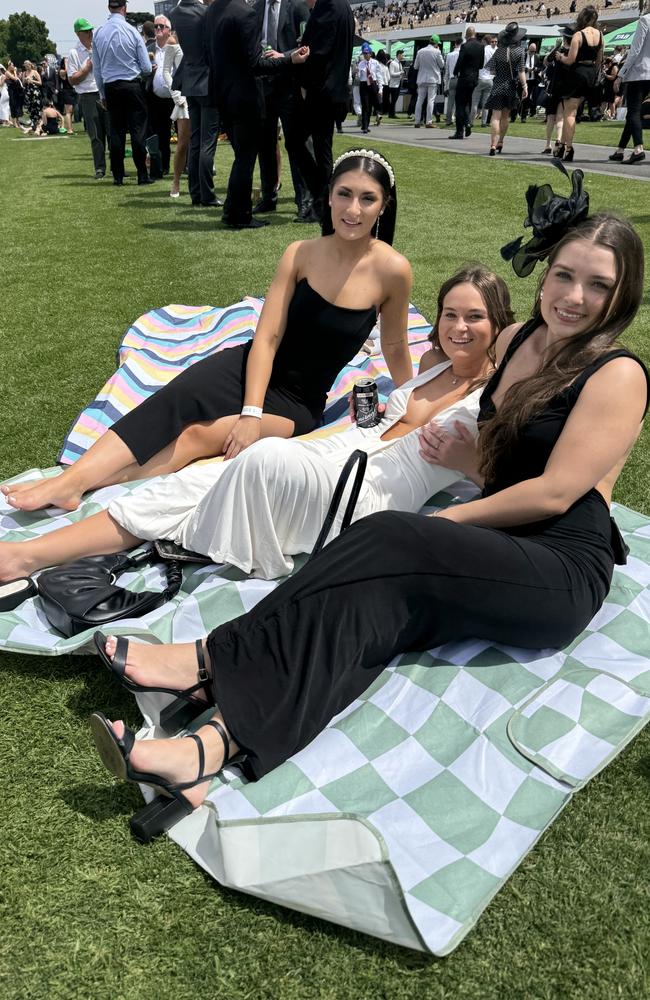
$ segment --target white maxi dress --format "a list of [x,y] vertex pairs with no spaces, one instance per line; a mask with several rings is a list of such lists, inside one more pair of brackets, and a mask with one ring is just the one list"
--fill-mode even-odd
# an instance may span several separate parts
[[[461,478],[461,473],[430,464],[419,456],[418,428],[403,436],[385,441],[380,438],[404,416],[411,393],[443,372],[451,364],[447,360],[392,391],[381,421],[370,429],[353,428],[320,440],[269,438],[259,440],[230,461],[194,464],[174,474],[151,480],[141,488],[110,503],[108,511],[116,521],[139,539],[169,539],[187,549],[207,555],[216,563],[229,563],[254,576],[271,580],[291,573],[294,554],[311,552],[326,514],[343,465],[356,448],[368,453],[367,469],[353,521],[380,510],[418,511],[433,494]],[[476,436],[480,388],[436,415],[435,422],[451,431],[458,420]],[[351,477],[330,537],[338,532],[352,478]]]

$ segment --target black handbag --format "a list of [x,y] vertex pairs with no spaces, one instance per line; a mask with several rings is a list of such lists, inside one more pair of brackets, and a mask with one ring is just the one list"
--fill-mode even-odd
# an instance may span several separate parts
[[149,562],[157,562],[152,547],[148,547],[142,551],[88,557],[42,572],[36,582],[43,611],[54,628],[68,638],[91,628],[97,628],[119,619],[143,616],[173,598],[181,587],[182,572],[179,560],[164,561],[167,583],[165,590],[134,592],[116,584],[116,579],[122,572]]
[[367,464],[367,453],[357,448],[348,458],[342,470],[338,480],[322,527],[308,561],[314,558],[323,548],[332,526],[342,499],[344,490],[352,470],[357,466],[354,480],[341,524],[340,533],[342,533],[349,527],[360,492]]

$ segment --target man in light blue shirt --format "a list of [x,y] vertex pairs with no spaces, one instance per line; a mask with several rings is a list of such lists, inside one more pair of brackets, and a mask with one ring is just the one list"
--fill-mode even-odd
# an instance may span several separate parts
[[114,185],[123,185],[126,132],[130,131],[133,158],[137,171],[139,185],[154,183],[148,174],[146,163],[147,110],[141,77],[151,74],[152,63],[141,36],[135,28],[126,22],[125,17],[127,0],[108,0],[110,15],[106,23],[95,31],[92,44],[92,61],[96,84],[101,97],[105,101],[110,117],[110,159]]

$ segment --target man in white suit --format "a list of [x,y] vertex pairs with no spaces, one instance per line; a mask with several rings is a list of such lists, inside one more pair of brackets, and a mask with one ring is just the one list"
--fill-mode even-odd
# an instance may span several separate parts
[[414,67],[417,71],[417,88],[418,94],[415,112],[415,128],[420,127],[423,106],[426,99],[426,128],[433,128],[433,112],[435,98],[441,83],[444,66],[444,60],[440,48],[441,42],[439,36],[432,35],[429,44],[419,50],[415,58]]

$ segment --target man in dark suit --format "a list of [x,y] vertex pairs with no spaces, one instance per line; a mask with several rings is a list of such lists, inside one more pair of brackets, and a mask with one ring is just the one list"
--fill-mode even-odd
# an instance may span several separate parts
[[230,176],[223,217],[225,224],[232,228],[258,228],[268,224],[266,220],[252,219],[252,181],[254,165],[258,154],[262,119],[262,99],[257,77],[264,74],[272,75],[289,72],[292,64],[299,65],[305,62],[309,53],[307,49],[299,49],[281,55],[276,52],[267,55],[262,48],[259,18],[254,9],[243,0],[216,0],[209,9],[205,21],[205,35],[206,55],[210,73],[209,84],[211,100],[218,107],[222,122],[231,142],[235,156]]
[[[278,118],[281,122],[294,185],[296,202],[299,212],[298,220],[311,221],[310,204],[312,198],[319,195],[320,175],[314,159],[306,144],[307,137],[302,106],[302,98],[294,76],[283,75],[263,78],[264,108],[259,154],[261,185],[261,198],[252,213],[272,211],[276,210],[278,176],[277,163],[277,140]],[[297,47],[309,16],[309,10],[304,0],[257,0],[255,6],[260,22],[262,44],[281,53],[289,52]]]
[[458,80],[456,90],[456,133],[449,138],[461,140],[471,134],[471,107],[472,95],[478,81],[479,70],[483,68],[485,56],[485,47],[476,37],[476,28],[468,27],[465,34],[466,41],[461,47],[454,73]]
[[319,183],[323,198],[332,169],[332,144],[335,121],[342,119],[347,111],[348,85],[354,34],[354,20],[348,0],[306,0],[311,12],[302,40],[303,45],[308,46],[310,51],[309,60],[298,70],[298,78],[305,93],[305,108],[308,130],[312,138],[315,159],[320,171]]
[[180,90],[187,99],[191,131],[188,158],[188,183],[192,205],[217,206],[222,203],[215,197],[213,169],[219,126],[219,117],[217,109],[210,101],[208,95],[209,72],[204,51],[205,17],[209,9],[199,0],[181,0],[169,15],[183,53],[183,59],[173,79],[174,89]]
[[528,91],[528,97],[522,101],[521,108],[521,122],[525,122],[527,116],[535,117],[537,108],[537,101],[540,85],[540,76],[542,68],[542,61],[540,57],[537,53],[537,45],[532,41],[528,46],[524,67]]

